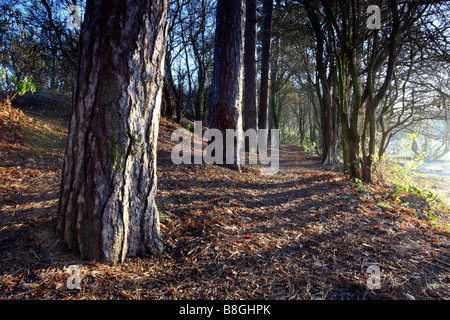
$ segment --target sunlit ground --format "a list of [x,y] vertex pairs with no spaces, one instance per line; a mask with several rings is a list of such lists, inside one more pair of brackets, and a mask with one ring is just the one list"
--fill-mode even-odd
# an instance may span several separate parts
[[447,202],[450,202],[450,156],[448,153],[445,159],[434,161],[426,162],[420,167],[419,172],[423,174],[423,178],[428,179],[434,183],[436,188],[438,192],[446,197]]

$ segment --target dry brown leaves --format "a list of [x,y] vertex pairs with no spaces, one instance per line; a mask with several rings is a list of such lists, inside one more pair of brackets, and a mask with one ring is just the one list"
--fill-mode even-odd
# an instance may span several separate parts
[[[450,299],[450,284],[449,231],[431,227],[428,222],[402,210],[387,211],[377,205],[381,201],[396,202],[388,197],[386,186],[372,186],[372,197],[364,198],[346,176],[318,165],[317,160],[293,146],[282,146],[280,172],[273,176],[260,176],[258,166],[244,166],[242,173],[215,165],[173,165],[170,160],[170,152],[174,144],[170,139],[171,132],[178,126],[162,119],[160,128],[158,162],[158,189],[157,200],[167,252],[159,256],[126,259],[125,263],[116,267],[80,261],[75,254],[65,251],[53,234],[56,209],[59,172],[49,169],[0,167],[1,216],[0,229],[0,297],[6,299],[285,299]],[[66,282],[69,276],[66,268],[71,265],[79,265],[81,270],[81,290],[68,290]],[[370,290],[367,286],[367,267],[375,264],[381,268],[381,289]]]

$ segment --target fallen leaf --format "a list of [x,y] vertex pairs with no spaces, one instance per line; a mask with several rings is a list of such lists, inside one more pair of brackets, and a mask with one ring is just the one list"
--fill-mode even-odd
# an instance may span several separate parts
[[64,284],[59,282],[55,282],[53,285],[53,286],[55,290],[59,290],[63,289],[64,285]]

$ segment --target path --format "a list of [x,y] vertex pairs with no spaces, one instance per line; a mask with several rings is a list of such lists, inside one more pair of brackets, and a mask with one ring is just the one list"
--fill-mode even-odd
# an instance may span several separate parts
[[[244,166],[243,173],[213,165],[172,165],[169,154],[174,144],[170,140],[170,134],[177,125],[161,120],[158,159],[158,186],[157,201],[161,219],[161,229],[165,240],[166,252],[160,256],[127,259],[125,263],[116,267],[78,260],[76,253],[67,252],[54,236],[60,170],[46,166],[32,168],[0,166],[0,262],[0,298],[71,299],[366,299],[450,298],[449,279],[449,233],[444,230],[436,231],[426,222],[399,211],[388,212],[376,204],[391,203],[385,190],[373,187],[370,198],[363,197],[354,184],[341,174],[326,170],[312,157],[294,146],[281,146],[281,170],[274,176],[261,176],[258,166]],[[82,291],[68,290],[65,285],[67,275],[65,267],[78,264],[82,271]],[[380,290],[370,291],[367,286],[367,266],[377,264],[382,270]]]
[[[400,213],[396,215],[385,212],[377,206],[386,192],[378,195],[375,189],[373,199],[363,199],[354,184],[341,174],[329,171],[318,163],[317,158],[309,155],[296,146],[284,145],[280,148],[281,169],[275,176],[260,176],[257,169],[249,170],[240,175],[218,166],[186,166],[176,167],[167,162],[162,161],[159,171],[161,211],[164,215],[163,229],[169,244],[169,254],[185,261],[174,273],[187,276],[177,276],[179,284],[173,294],[176,298],[197,297],[243,298],[249,295],[254,298],[295,298],[308,299],[315,298],[338,299],[373,298],[408,298],[404,293],[413,292],[417,297],[426,286],[421,278],[411,280],[408,274],[436,274],[429,262],[434,248],[423,244],[436,239],[442,251],[437,255],[442,255],[448,245],[448,233],[444,233],[437,238],[420,222]],[[368,275],[366,271],[369,264],[384,265],[383,290],[379,292],[368,291],[366,282]],[[191,289],[190,280],[204,283]],[[165,128],[163,123],[162,134],[171,132],[169,127]],[[423,229],[415,230],[416,223]],[[164,269],[171,270],[170,264]],[[162,144],[168,146],[166,139]]]

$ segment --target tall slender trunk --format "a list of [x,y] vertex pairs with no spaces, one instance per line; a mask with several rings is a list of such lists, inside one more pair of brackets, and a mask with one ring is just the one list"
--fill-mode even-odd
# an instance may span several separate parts
[[245,74],[244,79],[245,79],[244,92],[244,130],[253,129],[257,129],[256,91],[256,37],[256,33],[257,25],[256,18],[257,0],[246,0],[246,16],[244,60],[245,64],[244,70]]
[[[397,0],[390,0],[390,5],[393,19],[391,31],[388,41],[388,61],[384,81],[376,93],[374,93],[375,82],[372,74],[378,69],[374,63],[377,51],[378,33],[375,33],[373,43],[373,50],[372,61],[369,67],[367,79],[367,86],[369,93],[363,138],[363,142],[362,146],[363,150],[363,180],[372,184],[373,180],[372,172],[373,170],[373,165],[376,155],[376,111],[380,103],[387,92],[394,75],[396,65],[398,40],[400,24],[399,19],[399,15],[397,5]],[[367,130],[369,133],[368,151],[366,151],[365,142],[367,138]]]
[[[369,183],[373,183],[372,170],[375,156],[376,138],[376,106],[373,105],[373,102],[369,100],[367,107],[366,120],[366,127],[364,128],[364,132],[362,136],[363,163],[362,180]],[[369,141],[367,142],[368,146],[368,154],[366,148],[366,136],[367,138],[366,130],[369,130]]]
[[193,35],[191,28],[191,33],[189,38],[193,50],[194,56],[197,62],[197,78],[198,88],[195,97],[195,101],[194,105],[195,111],[195,119],[201,122],[204,118],[204,101],[206,76],[206,72],[207,66],[204,61],[205,57],[202,47],[199,47],[198,41],[201,40],[201,45],[204,46],[205,42],[205,32],[207,20],[206,9],[207,2],[203,0],[201,2],[201,18],[199,22],[200,26],[198,30]]
[[273,43],[271,50],[271,61],[270,68],[271,66],[270,79],[270,96],[269,100],[270,102],[271,118],[272,124],[268,129],[279,129],[279,124],[280,106],[278,97],[280,88],[279,84],[278,73],[279,51],[279,47],[280,39],[278,30],[272,33],[274,38]]
[[166,47],[165,68],[165,74],[163,92],[163,99],[161,109],[162,116],[169,118],[167,119],[172,119],[176,104],[178,104],[176,91],[177,93],[176,87],[174,83],[173,76],[170,59],[170,53]]
[[[306,7],[307,13],[311,21],[311,24],[315,34],[317,47],[316,58],[316,68],[318,81],[316,83],[316,91],[320,101],[320,127],[322,152],[321,159],[322,163],[327,165],[332,164],[335,153],[335,143],[334,139],[336,133],[333,127],[333,104],[331,90],[331,81],[334,74],[334,66],[330,68],[327,65],[326,60],[325,49],[331,51],[329,45],[325,48],[324,45],[326,41],[318,16],[317,9],[312,6],[308,3]],[[327,75],[328,68],[330,73],[328,77]]]
[[87,1],[85,18],[81,32],[80,55],[77,80],[73,98],[73,111],[64,161],[56,231],[68,247],[79,251],[83,259],[102,261],[113,264],[123,261],[126,256],[138,256],[145,252],[158,253],[164,250],[160,232],[158,211],[154,199],[156,191],[156,149],[162,95],[163,75],[167,30],[168,0],[143,0],[139,1],[123,0]]
[[269,80],[270,55],[271,45],[271,28],[272,22],[273,4],[273,0],[264,0],[263,5],[264,17],[262,29],[262,39],[261,76],[259,105],[258,122],[258,129],[267,129],[268,102]]
[[183,78],[180,72],[178,74],[178,87],[176,93],[177,100],[176,109],[176,121],[179,125],[180,124],[183,116],[183,94],[184,88],[182,84],[183,83],[182,78]]
[[[216,33],[214,57],[214,68],[211,89],[211,93],[209,105],[209,127],[220,130],[225,138],[227,129],[242,129],[241,105],[243,90],[244,33],[245,23],[245,0],[219,0],[217,6]],[[234,160],[233,167],[239,170],[239,153],[237,149],[241,142],[242,137],[238,133],[234,142]],[[224,161],[226,154],[226,147],[224,143],[223,149]]]

